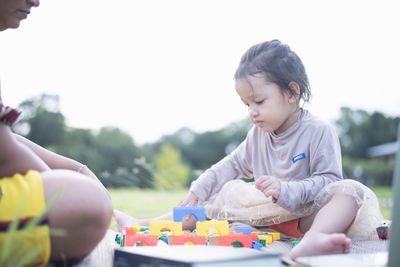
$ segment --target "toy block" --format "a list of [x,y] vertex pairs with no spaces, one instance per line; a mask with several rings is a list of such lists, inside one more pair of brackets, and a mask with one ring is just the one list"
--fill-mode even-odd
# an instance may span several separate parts
[[208,237],[208,245],[215,246],[219,246],[220,244],[220,236],[211,235],[209,236]]
[[226,246],[245,247],[252,248],[252,239],[251,235],[245,235],[241,233],[231,233],[230,235],[222,236],[220,236],[219,242],[220,246]]
[[202,236],[194,235],[190,234],[186,234],[184,235],[178,236],[174,236],[173,235],[171,244],[174,245],[182,245],[189,244],[202,245],[206,245],[206,237]]
[[266,233],[273,236],[273,241],[281,240],[280,239],[280,233],[278,232],[268,232]]
[[134,224],[133,226],[129,227],[125,226],[124,228],[125,234],[134,234],[138,232],[139,232],[139,231],[141,228],[142,227],[138,224]]
[[296,246],[300,241],[301,240],[293,240],[292,243],[292,248]]
[[165,220],[167,221],[150,221],[149,229],[150,231],[150,235],[151,235],[159,237],[161,229],[168,229],[176,236],[182,235],[182,224],[181,222],[177,222],[171,221]]
[[265,247],[267,244],[271,244],[273,241],[273,237],[270,235],[258,235],[258,242],[264,245]]
[[135,233],[136,233],[140,231],[141,227],[137,222],[136,224],[135,224],[132,226],[134,234]]
[[262,244],[255,241],[252,241],[252,248],[257,250],[261,250],[263,246]]
[[173,220],[176,222],[182,222],[182,220],[184,216],[189,214],[194,216],[195,217],[197,221],[205,221],[206,219],[205,208],[202,206],[189,206],[185,207],[174,207],[173,210]]
[[246,235],[250,235],[252,232],[252,228],[249,226],[236,226],[235,229],[235,233],[242,233]]
[[158,240],[157,236],[148,235],[142,234],[132,234],[130,235],[126,235],[125,238],[125,246],[133,246],[139,242],[148,246],[156,246],[158,242]]
[[229,225],[228,221],[224,220],[224,221],[217,220],[214,220],[210,221],[197,221],[196,224],[197,235],[202,236],[207,236],[208,234],[208,230],[210,229],[214,229],[218,231],[218,232],[221,236],[225,235],[229,235]]

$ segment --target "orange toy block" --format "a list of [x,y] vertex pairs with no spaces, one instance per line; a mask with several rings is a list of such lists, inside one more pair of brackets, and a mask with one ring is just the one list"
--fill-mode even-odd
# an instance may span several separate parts
[[229,235],[225,236],[220,236],[219,241],[220,246],[232,246],[233,242],[238,241],[236,242],[240,242],[241,246],[244,247],[252,248],[252,236],[250,235],[245,235],[241,233],[230,233]]
[[[158,242],[158,240],[157,236],[148,235],[144,234],[127,234],[125,237],[125,246],[133,246],[139,242],[140,242],[148,246],[156,246]],[[131,227],[132,231],[134,230]]]
[[206,238],[203,236],[199,236],[192,234],[183,234],[185,235],[177,236],[172,236],[171,241],[172,241],[171,244],[174,245],[183,245],[186,243],[191,243],[195,245],[206,245]]
[[124,228],[126,236],[127,235],[132,234],[136,234],[140,229],[141,228],[139,224],[134,224],[134,225],[129,227],[125,226]]

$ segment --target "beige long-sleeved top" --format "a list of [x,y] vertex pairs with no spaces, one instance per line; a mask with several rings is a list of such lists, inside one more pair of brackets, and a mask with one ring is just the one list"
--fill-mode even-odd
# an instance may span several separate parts
[[293,211],[300,206],[314,200],[319,191],[329,183],[342,179],[342,167],[340,146],[337,134],[333,126],[312,115],[304,109],[301,117],[282,134],[267,133],[255,126],[250,130],[246,138],[234,151],[207,170],[196,180],[192,184],[190,190],[205,202],[210,196],[218,192],[224,184],[233,179],[254,177],[256,181],[260,176],[270,175],[280,179],[281,191],[277,203],[283,207]]

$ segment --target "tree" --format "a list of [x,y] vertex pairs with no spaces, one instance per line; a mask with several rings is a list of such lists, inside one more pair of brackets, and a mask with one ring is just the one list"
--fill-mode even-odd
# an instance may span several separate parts
[[63,117],[59,109],[59,97],[56,95],[52,95],[42,94],[42,95],[28,99],[22,102],[19,107],[23,112],[23,118],[20,123],[19,127],[16,127],[16,131],[24,135],[32,141],[44,147],[47,147],[61,144],[64,140],[66,128],[64,115]]
[[156,155],[155,160],[156,165],[155,182],[155,187],[168,190],[182,188],[186,185],[186,181],[190,172],[189,167],[181,161],[181,156],[180,152],[168,143],[164,143],[161,147],[159,154]]
[[368,148],[385,143],[396,141],[397,128],[400,118],[386,116],[379,112],[374,112],[371,114],[363,110],[353,110],[347,107],[342,107],[340,118],[335,122],[339,129],[339,133],[342,151],[344,155],[357,158],[367,158],[366,152]]

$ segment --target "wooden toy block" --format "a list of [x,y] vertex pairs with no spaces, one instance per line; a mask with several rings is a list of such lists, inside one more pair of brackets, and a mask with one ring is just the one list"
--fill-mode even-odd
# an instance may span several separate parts
[[156,246],[158,242],[158,240],[157,236],[148,235],[142,234],[131,234],[125,236],[125,246],[133,246],[137,244],[139,242],[148,246]]
[[[245,235],[241,233],[231,233],[230,235],[222,236],[220,236],[219,242],[220,246],[236,246],[252,248],[252,239],[251,235]],[[233,243],[240,243],[240,245],[236,245]]]
[[205,208],[202,206],[189,206],[187,207],[174,207],[173,210],[173,220],[176,222],[182,222],[183,217],[188,214],[193,215],[196,219],[198,221],[205,221],[206,219]]
[[208,245],[215,246],[219,246],[220,244],[220,236],[212,235],[208,237]]
[[186,235],[176,236],[172,236],[171,240],[172,240],[171,244],[174,245],[180,245],[191,244],[189,243],[196,245],[206,245],[206,237],[202,236],[195,235],[191,234],[184,234]]
[[228,221],[224,220],[225,221],[214,220],[210,220],[212,221],[197,221],[196,224],[197,235],[202,236],[207,236],[208,234],[208,230],[210,229],[214,229],[218,231],[218,232],[221,236],[225,235],[229,235],[229,225]]
[[165,220],[167,221],[150,221],[149,230],[151,235],[159,237],[160,233],[160,232],[162,229],[166,229],[170,230],[173,234],[174,236],[178,236],[182,235],[182,224],[181,222],[177,222],[171,221]]

